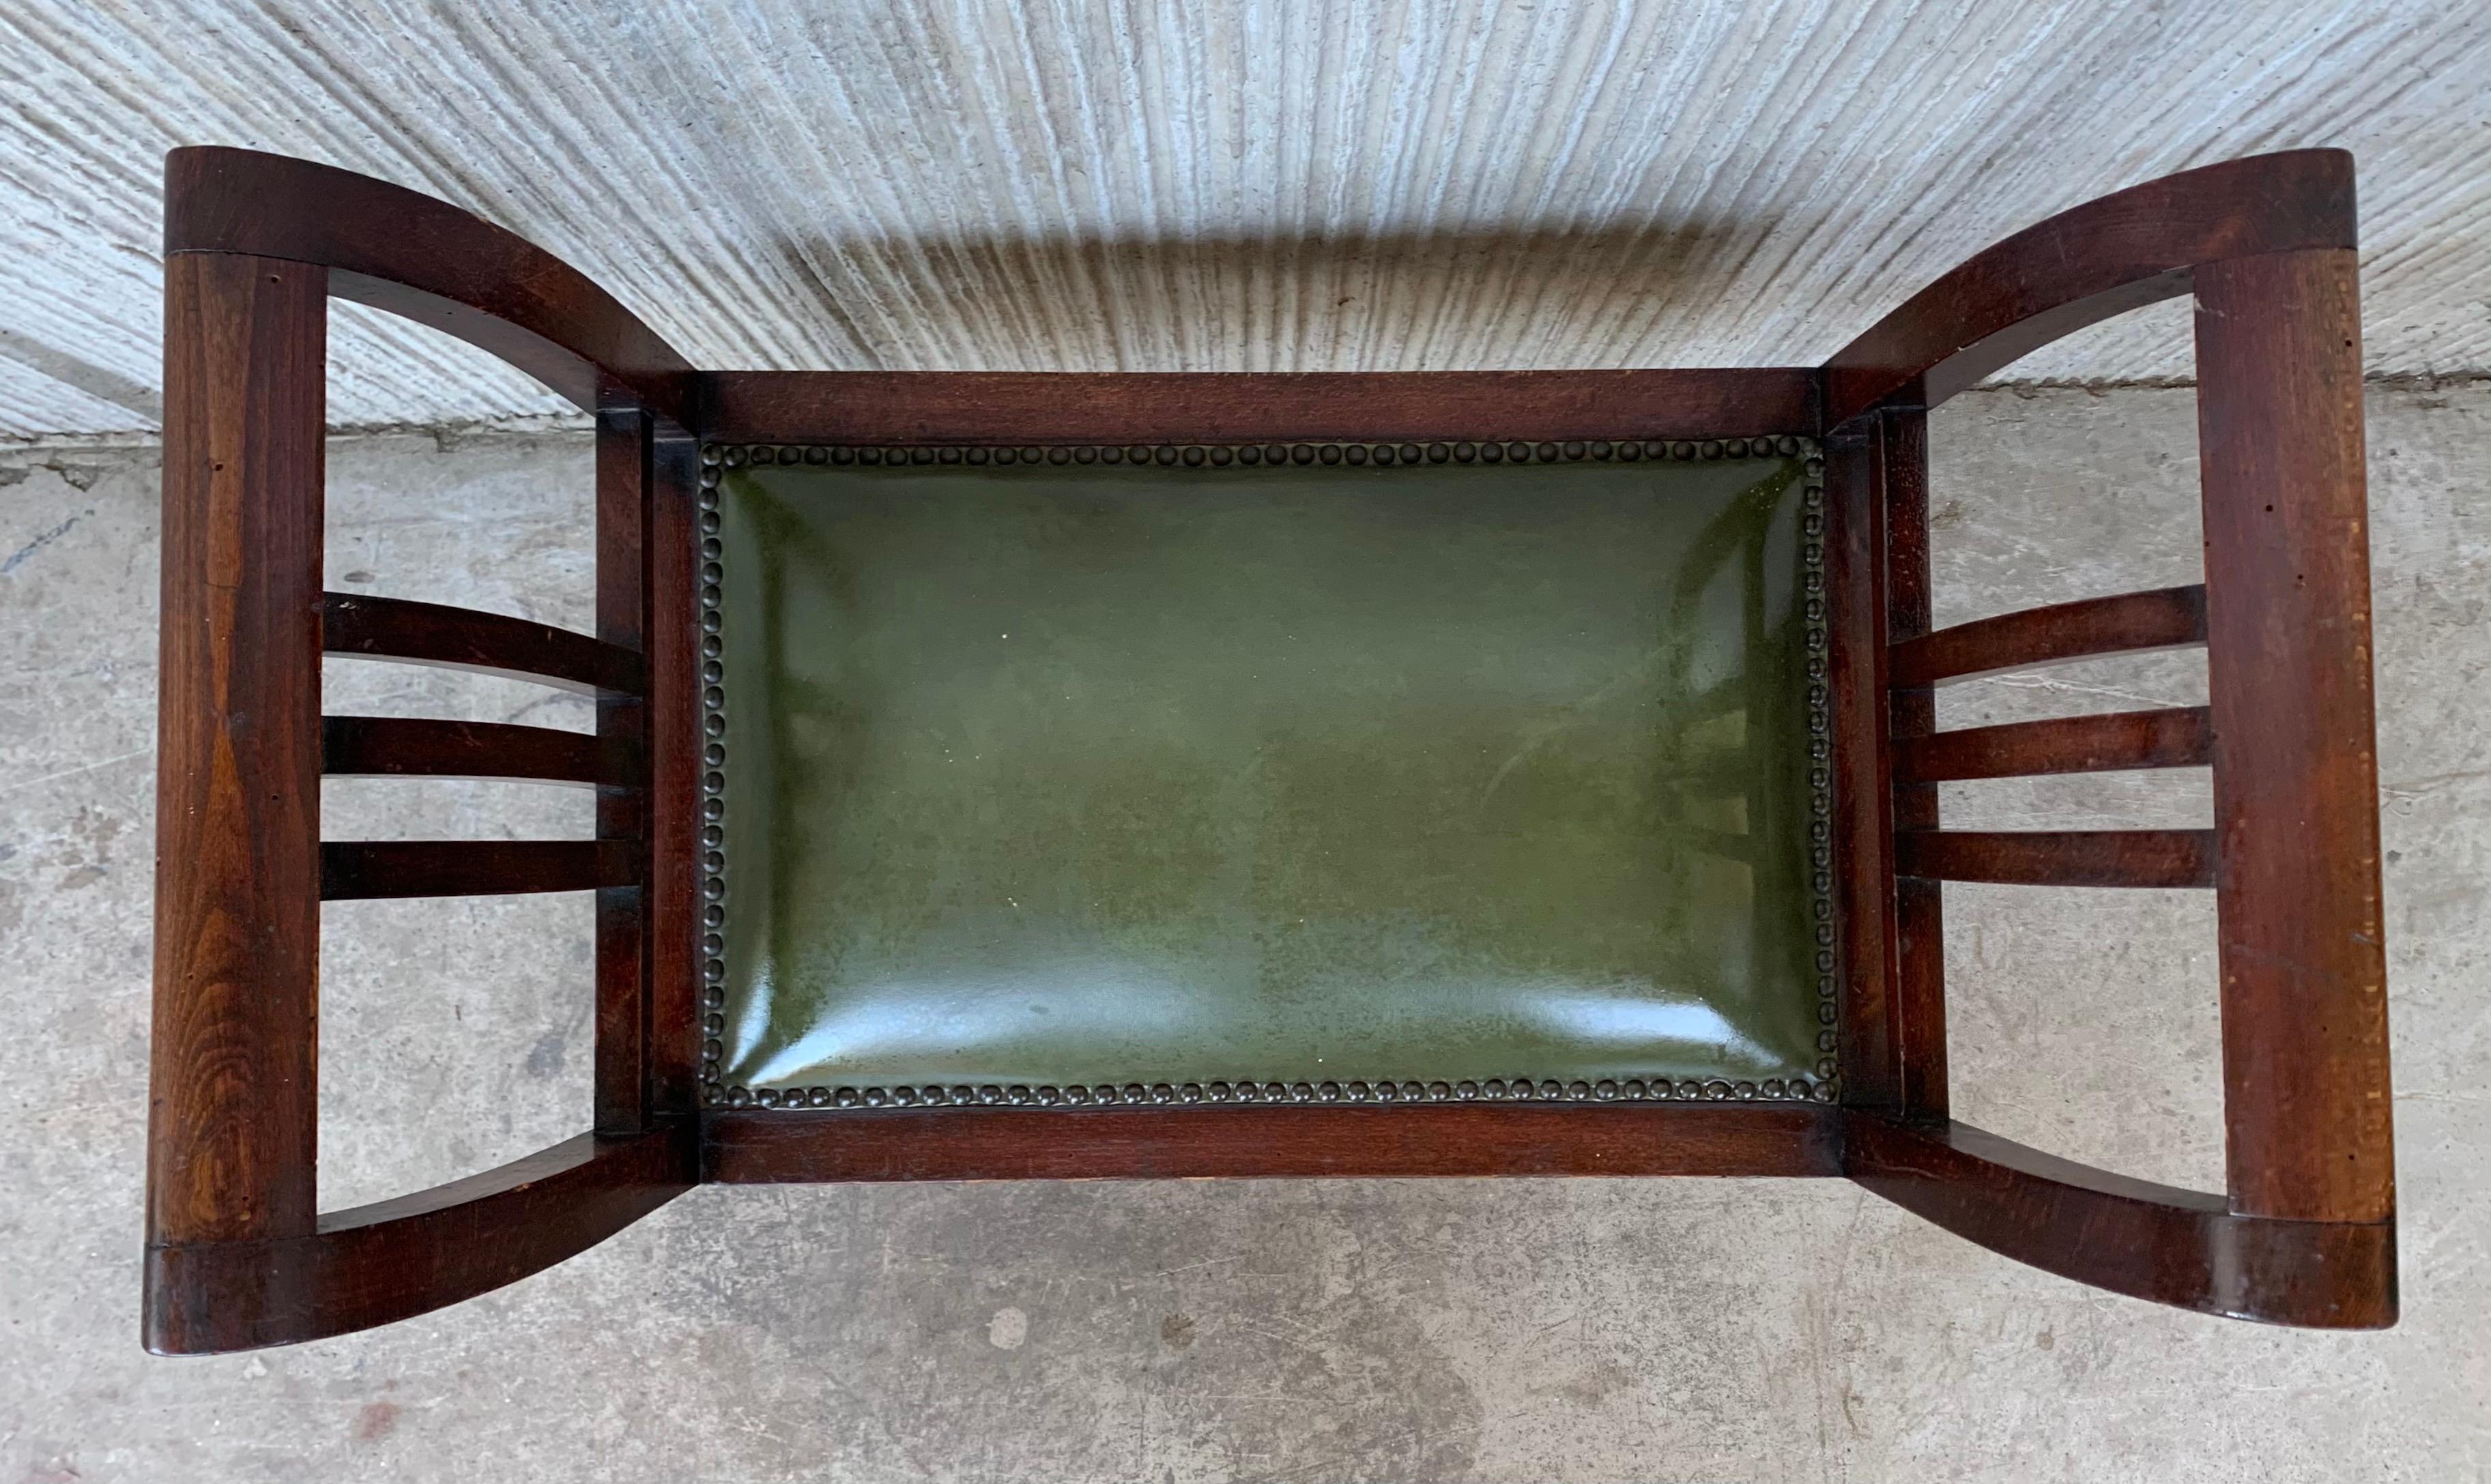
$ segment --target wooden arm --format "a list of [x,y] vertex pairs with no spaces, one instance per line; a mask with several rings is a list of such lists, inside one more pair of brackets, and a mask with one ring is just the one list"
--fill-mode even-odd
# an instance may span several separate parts
[[580,272],[507,230],[419,192],[335,167],[257,151],[201,145],[172,150],[167,157],[165,252],[241,254],[324,268],[330,294],[384,309],[465,340],[531,374],[585,411],[599,411],[609,385],[620,383],[643,406],[683,426],[691,426],[692,366],[641,321]]
[[[2308,150],[2239,160],[2140,186],[2051,218],[1980,253],[1896,310],[1825,367],[1838,627],[1834,690],[1846,749],[1840,820],[1849,858],[1866,866],[1846,901],[1846,1174],[1951,1230],[2018,1259],[2127,1294],[2210,1312],[2295,1324],[2370,1328],[2395,1320],[2392,1158],[2378,852],[2353,185],[2349,156]],[[1942,879],[2067,887],[2212,887],[2219,922],[2227,1173],[2223,1195],[2174,1191],[2070,1164],[1950,1121],[1945,1089]],[[2207,582],[2012,614],[1929,632],[1923,411],[2024,352],[2112,313],[2194,288]],[[1958,832],[1939,829],[1934,781],[2100,769],[2212,766],[2216,822],[2213,830]],[[2210,705],[1937,734],[1931,686],[2004,667],[2192,643],[2208,647]]]
[[[180,1353],[293,1342],[406,1317],[504,1284],[599,1240],[696,1180],[692,901],[694,449],[680,424],[689,368],[622,307],[550,255],[447,205],[341,171],[245,151],[195,149],[169,157],[158,885],[144,1336],[151,1350]],[[371,1208],[321,1216],[316,1202],[318,903],[333,898],[573,888],[597,891],[596,1131],[498,1171]],[[326,301],[333,292],[410,315],[497,353],[598,412],[598,635],[425,604],[322,594]],[[482,844],[322,842],[317,806],[322,773],[484,773],[589,783],[600,790],[596,840]],[[596,694],[600,720],[594,740],[521,728],[322,717],[318,703],[323,651],[490,669]]]
[[2125,311],[2189,292],[2195,270],[2206,264],[2281,251],[2354,247],[2357,237],[2352,157],[2341,150],[2318,149],[2248,157],[2165,177],[2077,206],[1998,243],[1941,276],[1833,356],[1824,367],[1825,424],[1833,428],[1892,398],[1930,408],[2044,344]]

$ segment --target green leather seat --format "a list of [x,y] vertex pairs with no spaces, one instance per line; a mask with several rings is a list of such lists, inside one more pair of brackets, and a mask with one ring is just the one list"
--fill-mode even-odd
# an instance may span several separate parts
[[718,492],[714,759],[726,783],[713,926],[726,938],[726,983],[711,996],[715,1093],[738,1104],[1486,1095],[1811,1095],[1820,1091],[1821,807],[1809,746],[1823,705],[1822,626],[1802,462],[1788,440],[1744,458],[1556,451],[1555,461],[1297,462],[1284,451],[1082,451],[1066,462],[993,451],[769,451],[727,471]]

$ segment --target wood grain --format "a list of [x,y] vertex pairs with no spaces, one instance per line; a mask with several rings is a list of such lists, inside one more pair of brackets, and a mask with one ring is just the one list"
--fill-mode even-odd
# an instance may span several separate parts
[[2034,608],[1948,627],[1896,645],[1890,660],[1896,684],[1924,685],[2006,670],[2053,664],[2104,655],[2155,651],[2200,644],[2206,641],[2205,587],[2189,585]]
[[330,900],[508,894],[593,889],[635,884],[641,863],[635,842],[615,840],[553,841],[329,841],[319,844],[319,898]]
[[2367,1222],[2391,1215],[2394,1198],[2384,935],[2381,907],[2357,262],[2351,249],[2286,253],[2219,264],[2199,275],[2197,329],[2215,830],[2220,838],[2218,907],[2229,1185],[2238,1210],[2274,1217]]
[[2210,829],[2130,829],[2092,831],[2000,831],[1917,830],[1896,833],[1897,869],[1901,874],[1928,879],[2017,885],[2101,887],[2210,887],[2215,885],[2215,834]]
[[585,734],[531,726],[427,718],[378,717],[332,714],[321,717],[322,769],[327,776],[428,776],[511,779],[630,786],[637,771],[628,760],[618,765],[601,756],[598,739]]
[[649,1095],[653,1115],[689,1116],[695,1112],[698,1049],[702,1037],[697,947],[700,935],[698,778],[701,742],[698,689],[702,684],[695,618],[697,443],[687,430],[661,419],[653,421],[643,560],[651,604],[644,629],[649,680],[649,873],[646,898]]
[[146,1252],[145,1345],[157,1354],[212,1353],[295,1343],[355,1331],[433,1310],[497,1288],[584,1251],[689,1188],[697,1180],[697,1133],[687,1120],[615,1139],[586,1133],[502,1167],[414,1195],[320,1216],[316,1231],[249,1241],[151,1242]]
[[323,594],[325,647],[328,653],[453,668],[536,682],[577,693],[639,694],[643,688],[643,666],[639,655],[567,629],[497,614],[416,601],[331,592]]
[[381,308],[460,338],[533,375],[582,410],[595,412],[605,381],[620,381],[646,404],[683,421],[691,390],[690,364],[621,304],[579,272],[509,231],[422,193],[331,166],[251,150],[197,145],[166,155],[164,249],[168,256],[194,252],[248,253],[329,268],[328,293]]
[[2148,711],[2075,716],[1956,730],[1915,738],[1897,746],[1894,764],[1897,778],[1923,782],[2131,770],[2207,766],[2212,758],[2212,727],[2208,709],[2174,707]]
[[1868,1106],[1898,1107],[1902,1093],[1893,989],[1893,868],[1889,757],[1885,501],[1876,425],[1865,422],[1831,433],[1825,441],[1829,518],[1827,569],[1832,747],[1835,783],[1831,838],[1840,947],[1839,1047],[1844,1099]]
[[[1890,793],[1891,828],[1895,832],[1935,830],[1940,825],[1940,800],[1934,786],[1897,773],[1897,757],[1936,730],[1934,693],[1927,687],[1895,684],[1890,648],[1927,635],[1932,624],[1932,580],[1929,534],[1926,418],[1919,409],[1890,410],[1876,421],[1880,481],[1886,504],[1888,746],[1878,757],[1881,775]],[[1907,1118],[1944,1118],[1949,1112],[1943,890],[1937,882],[1898,871],[1893,880],[1892,1009],[1899,1108]]]
[[1216,1106],[1072,1110],[954,1109],[712,1112],[705,1117],[704,1179],[725,1182],[957,1179],[1560,1176],[1828,1176],[1839,1173],[1834,1107],[1761,1104],[1546,1106],[1475,1103],[1383,1108],[1337,1106]]
[[[649,1004],[647,976],[647,884],[654,876],[648,830],[649,790],[642,788],[601,790],[594,824],[598,842],[632,856],[629,880],[600,886],[595,908],[594,1128],[602,1134],[636,1132],[647,1124]],[[595,469],[596,610],[599,642],[623,650],[643,654],[649,598],[645,559],[650,425],[647,414],[620,389],[609,389],[597,422]],[[645,784],[652,705],[640,697],[605,695],[598,700],[596,743],[608,773]]]
[[151,1242],[286,1237],[310,1232],[315,1206],[317,1022],[320,573],[323,534],[324,274],[314,266],[238,256],[172,258],[165,266],[166,422],[164,430],[153,1027],[146,1226]]
[[2085,203],[2007,238],[1939,277],[1833,356],[1825,366],[1825,424],[1835,426],[1892,397],[1922,407],[1935,406],[2033,350],[2111,316],[2189,291],[2192,270],[2217,260],[2308,248],[2351,248],[2356,243],[2352,157],[2341,150],[2317,149],[2247,157],[2168,176]]
[[2392,1220],[2359,1223],[2270,1219],[2235,1212],[2226,1198],[2146,1182],[2080,1166],[1959,1123],[1913,1126],[1865,1110],[1847,1110],[1844,1131],[1844,1169],[1858,1183],[1947,1229],[2014,1260],[2110,1291],[2200,1312],[2278,1324],[2335,1328],[2378,1328],[2394,1324],[2398,1308]]
[[702,375],[702,436],[724,442],[894,444],[1012,444],[1690,439],[1814,433],[1818,425],[1815,372],[1800,368],[1330,373],[715,372]]

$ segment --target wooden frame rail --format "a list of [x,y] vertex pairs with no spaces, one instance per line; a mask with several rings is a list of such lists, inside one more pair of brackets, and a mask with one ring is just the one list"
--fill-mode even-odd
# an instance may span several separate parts
[[[470,1296],[579,1252],[698,1181],[1560,1174],[1846,1176],[1978,1243],[2083,1282],[2215,1314],[2333,1327],[2392,1323],[2395,1266],[2369,684],[2352,176],[2348,157],[2319,150],[2236,160],[2122,191],[2014,235],[1940,278],[1819,368],[1206,376],[698,371],[581,274],[501,228],[399,187],[248,150],[190,149],[169,157],[160,858],[144,1335],[151,1350],[183,1353],[288,1343],[404,1318]],[[1015,446],[1384,440],[1467,459],[1477,444],[1761,437],[1819,439],[1828,663],[1832,957],[1841,975],[1839,1105],[1743,1103],[1725,1082],[1687,1101],[828,1110],[700,1107],[701,935],[697,436],[756,444]],[[564,1145],[435,1190],[349,1211],[318,1212],[314,1161],[318,916],[323,899],[593,890],[598,923],[594,1126]],[[2179,1191],[2080,1167],[1952,1122],[1947,1103],[1944,881],[2213,888],[2220,924],[2228,1178],[2222,1194]],[[494,351],[596,416],[596,632],[322,587],[323,366],[329,296],[386,307]],[[1925,411],[2026,351],[2127,307],[2195,293],[2208,561],[2204,584],[2091,599],[1932,628]],[[317,813],[323,775],[492,776],[596,788],[596,837],[570,841],[323,841]],[[2212,768],[2213,829],[2002,833],[1945,829],[1936,788],[1947,780],[2171,766]],[[2189,644],[2209,650],[2210,705],[1954,731],[1937,729],[1934,686],[2001,669]],[[594,696],[594,736],[494,724],[320,715],[323,655],[482,669]]]

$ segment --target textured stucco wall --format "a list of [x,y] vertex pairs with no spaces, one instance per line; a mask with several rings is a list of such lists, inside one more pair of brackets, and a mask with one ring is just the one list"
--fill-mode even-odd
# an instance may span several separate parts
[[[2388,1334],[2330,1336],[2217,1323],[2092,1292],[1987,1255],[1838,1181],[1263,1182],[702,1189],[553,1272],[451,1310],[369,1334],[247,1357],[150,1360],[135,1338],[150,875],[156,468],[146,448],[0,455],[0,975],[13,1013],[0,1078],[0,1479],[36,1481],[470,1479],[1767,1480],[2459,1480],[2491,1474],[2491,1112],[2480,1070],[2491,1058],[2491,387],[2375,389],[2370,396],[2380,722],[2407,1318]],[[359,904],[329,913],[322,1144],[327,1205],[417,1187],[542,1146],[587,1119],[585,903]],[[1952,1031],[1959,1112],[2002,1133],[2141,1176],[2212,1185],[2221,1177],[2211,905],[2201,894],[1949,888]],[[1933,422],[1941,620],[2192,576],[2194,401],[2185,391],[1967,394]],[[401,435],[342,439],[333,449],[331,583],[586,622],[587,451],[577,439]],[[357,782],[331,787],[331,823],[348,833],[575,830],[574,795],[509,786]],[[1957,791],[1950,824],[2183,823],[2206,808],[2201,782],[2106,777]],[[2160,658],[2000,679],[1952,692],[1957,723],[2189,698],[2203,666]],[[585,708],[525,688],[341,664],[337,701],[585,727]]]
[[[389,178],[475,209],[575,262],[706,366],[1098,369],[1379,369],[1814,363],[1971,250],[2069,204],[2178,168],[2272,148],[2342,144],[2360,157],[2371,368],[2395,375],[2491,371],[2491,15],[2476,0],[971,0],[833,6],[806,0],[17,0],[0,9],[0,435],[149,427],[159,409],[160,157],[170,145],[223,142],[304,156]],[[337,422],[425,424],[549,411],[550,396],[516,374],[350,306],[338,313]],[[2130,322],[2027,361],[2014,376],[2113,382],[2186,372],[2184,318]]]

